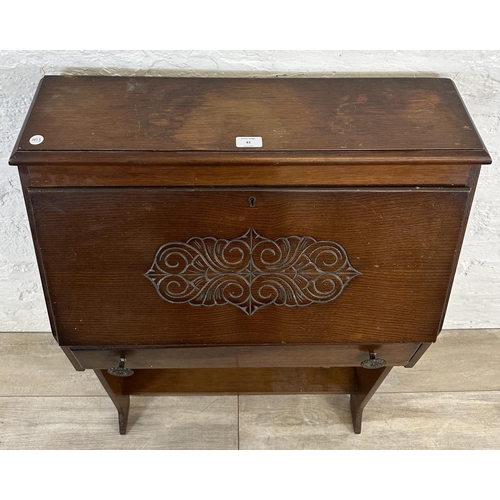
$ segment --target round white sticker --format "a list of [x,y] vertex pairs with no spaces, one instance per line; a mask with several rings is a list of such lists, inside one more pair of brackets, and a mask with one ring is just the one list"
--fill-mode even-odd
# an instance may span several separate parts
[[44,137],[41,135],[33,135],[29,140],[30,144],[34,145],[38,145],[42,143],[44,141]]

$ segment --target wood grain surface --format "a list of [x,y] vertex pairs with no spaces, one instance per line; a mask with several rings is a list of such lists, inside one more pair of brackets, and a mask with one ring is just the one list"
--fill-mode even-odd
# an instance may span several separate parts
[[[259,136],[263,138],[263,151],[367,151],[470,150],[483,151],[484,147],[451,80],[442,78],[190,78],[144,78],[88,76],[46,76],[42,81],[16,152],[30,151],[237,151],[234,140],[238,136]],[[31,145],[28,138],[37,134],[44,136],[44,142],[38,146]]]
[[124,379],[123,391],[128,394],[146,394],[150,393],[167,394],[262,394],[325,393],[348,393],[357,391],[353,368],[221,368],[219,369],[181,369],[149,370],[136,370],[133,376]]
[[[163,345],[325,343],[363,343],[422,342],[434,341],[438,332],[453,267],[468,194],[467,189],[405,190],[198,190],[143,189],[62,189],[30,190],[30,196],[37,225],[37,234],[59,341],[64,345]],[[310,236],[319,241],[333,241],[344,246],[351,263],[361,274],[346,285],[341,295],[331,302],[313,304],[306,307],[264,307],[250,316],[233,305],[206,307],[169,303],[161,298],[144,274],[151,268],[157,250],[167,242],[185,242],[194,236],[229,239],[242,237],[251,227],[268,239],[293,236]],[[256,208],[249,208],[249,196],[256,196]]]
[[225,368],[248,367],[308,367],[359,366],[362,361],[368,359],[370,352],[376,352],[377,356],[385,360],[389,366],[406,365],[421,344],[409,343],[398,343],[400,344],[344,345],[333,344],[311,345],[236,346],[207,347],[143,348],[137,349],[124,346],[114,349],[106,349],[68,348],[83,368],[102,369],[118,365],[121,357],[125,357],[127,367],[143,369],[162,368]]
[[218,165],[204,165],[200,166],[186,165],[180,166],[165,165],[161,167],[148,165],[137,166],[123,165],[100,165],[87,166],[73,165],[69,168],[63,165],[39,166],[29,167],[29,187],[92,187],[96,186],[113,187],[135,187],[172,186],[177,187],[212,186],[304,186],[331,187],[370,186],[468,186],[469,165],[414,165],[411,169],[406,165],[352,165],[340,164],[333,167],[329,165],[234,165],[230,167]]

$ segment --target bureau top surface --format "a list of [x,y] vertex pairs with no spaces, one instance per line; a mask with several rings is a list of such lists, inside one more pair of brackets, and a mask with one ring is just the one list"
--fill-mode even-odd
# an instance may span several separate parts
[[[77,154],[97,163],[100,154],[172,154],[179,159],[193,154],[244,155],[253,157],[291,154],[318,155],[337,157],[359,155],[386,156],[391,153],[414,160],[426,154],[436,158],[454,155],[458,158],[464,156],[479,163],[489,163],[485,148],[452,81],[439,78],[179,78],[147,77],[47,76],[41,82],[11,158],[11,164],[34,162],[60,154]],[[236,147],[236,137],[262,137],[262,147]],[[42,136],[44,141],[33,144],[33,136]]]

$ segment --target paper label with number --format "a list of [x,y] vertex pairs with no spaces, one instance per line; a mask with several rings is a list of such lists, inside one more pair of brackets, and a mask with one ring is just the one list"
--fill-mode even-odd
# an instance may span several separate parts
[[262,137],[236,137],[236,147],[245,148],[245,147],[250,148],[261,147],[263,146]]

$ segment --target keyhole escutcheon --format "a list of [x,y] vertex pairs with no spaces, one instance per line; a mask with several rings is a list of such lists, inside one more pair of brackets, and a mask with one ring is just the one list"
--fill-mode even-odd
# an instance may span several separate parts
[[256,205],[256,197],[252,196],[250,196],[249,199],[249,204],[250,208],[254,208]]

